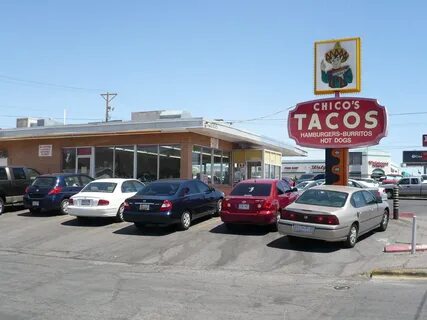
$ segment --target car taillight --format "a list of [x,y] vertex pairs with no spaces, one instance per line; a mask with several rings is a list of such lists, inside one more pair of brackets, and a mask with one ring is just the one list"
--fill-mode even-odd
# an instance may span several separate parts
[[50,191],[49,191],[48,195],[54,195],[59,194],[62,190],[62,188],[60,187],[55,187]]
[[333,215],[317,215],[313,216],[313,223],[323,224],[332,225],[338,225],[339,223],[339,221],[337,217]]
[[274,207],[273,202],[270,200],[267,200],[263,201],[264,202],[258,204],[257,207],[258,209],[269,210],[273,209]]
[[282,210],[281,217],[282,219],[291,220],[296,220],[297,218],[297,217],[296,213],[290,211],[284,210],[283,212]]
[[68,201],[68,205],[73,205],[74,203],[73,199],[70,198]]
[[222,206],[222,208],[231,208],[230,198],[229,200],[229,198],[225,198],[223,201]]
[[109,205],[109,201],[108,200],[100,199],[98,202],[98,206]]
[[168,200],[164,200],[160,208],[160,211],[170,211],[172,208],[172,202]]

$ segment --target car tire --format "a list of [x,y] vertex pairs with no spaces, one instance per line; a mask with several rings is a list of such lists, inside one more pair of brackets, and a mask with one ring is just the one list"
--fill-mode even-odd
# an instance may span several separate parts
[[67,199],[63,199],[60,204],[60,212],[62,215],[66,215],[68,214],[68,210],[69,200],[67,197]]
[[4,213],[5,211],[5,202],[1,196],[0,198],[0,215]]
[[183,231],[186,230],[188,230],[191,224],[191,215],[189,211],[184,211],[181,216],[181,217],[179,225],[179,229]]
[[220,214],[222,206],[222,201],[224,200],[220,199],[219,199],[216,204],[216,208],[214,212],[213,216],[218,217]]
[[348,248],[353,248],[355,245],[357,241],[358,235],[358,227],[356,223],[353,223],[350,228],[347,238],[344,242],[345,247]]
[[122,203],[119,208],[115,218],[115,221],[119,223],[125,221],[123,217],[124,208],[124,204]]
[[385,209],[383,215],[380,225],[378,229],[383,232],[384,230],[385,232],[388,226],[389,218],[389,214],[388,210]]

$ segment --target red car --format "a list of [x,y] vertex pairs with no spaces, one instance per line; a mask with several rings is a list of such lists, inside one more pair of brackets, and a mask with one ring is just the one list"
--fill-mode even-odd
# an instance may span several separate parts
[[280,212],[287,206],[296,200],[298,196],[297,190],[289,185],[286,181],[275,179],[253,179],[240,182],[235,186],[229,195],[223,201],[220,215],[222,220],[228,228],[232,228],[236,224],[270,225],[273,230],[277,230],[277,222],[280,217]]

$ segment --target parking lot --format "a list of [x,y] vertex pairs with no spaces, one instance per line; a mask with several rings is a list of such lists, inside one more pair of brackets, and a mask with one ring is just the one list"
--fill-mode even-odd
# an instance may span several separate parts
[[[391,221],[386,232],[369,233],[360,240],[354,249],[343,249],[341,244],[305,241],[297,245],[290,245],[285,237],[261,228],[243,226],[232,233],[225,228],[218,217],[197,221],[188,231],[177,231],[173,228],[148,228],[140,232],[130,223],[115,223],[111,220],[94,219],[82,224],[73,217],[47,214],[31,215],[25,210],[10,211],[0,217],[0,319],[215,319],[220,318],[243,319],[284,319],[300,319],[317,314],[319,318],[342,319],[324,302],[339,299],[342,303],[340,310],[351,310],[353,296],[380,297],[377,307],[391,319],[406,319],[396,316],[396,299],[408,299],[408,314],[413,318],[413,311],[419,309],[419,299],[424,295],[425,283],[400,284],[399,296],[385,293],[396,284],[387,282],[371,282],[365,274],[374,268],[399,264],[394,255],[387,255],[382,252],[384,245],[405,234],[409,221]],[[401,211],[417,212],[421,219],[427,218],[422,201],[403,200]],[[354,319],[364,316],[364,312],[358,312]]]

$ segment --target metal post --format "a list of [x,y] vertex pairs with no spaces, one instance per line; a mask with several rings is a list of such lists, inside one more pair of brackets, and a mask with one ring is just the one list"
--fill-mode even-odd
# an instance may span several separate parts
[[415,254],[416,252],[416,230],[417,226],[416,221],[416,215],[414,215],[413,218],[412,235],[412,241],[411,250],[411,254]]
[[396,184],[393,188],[393,219],[399,219],[399,190],[397,185]]

